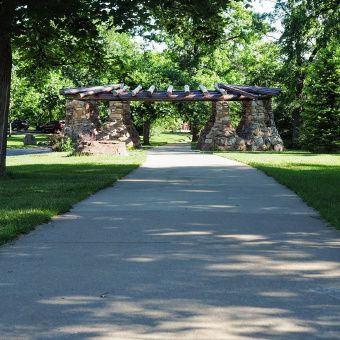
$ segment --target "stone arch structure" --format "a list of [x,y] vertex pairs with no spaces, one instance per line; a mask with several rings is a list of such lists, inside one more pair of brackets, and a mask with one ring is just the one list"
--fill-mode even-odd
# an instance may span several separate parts
[[237,127],[233,126],[231,120],[229,102],[212,102],[212,113],[209,120],[201,132],[196,148],[200,150],[207,150],[218,149],[222,151],[232,150],[243,151],[263,151],[267,150],[284,151],[283,142],[276,128],[273,116],[272,105],[272,98],[258,100],[242,100],[242,119]]
[[102,126],[99,120],[98,100],[86,100],[68,99],[66,103],[66,123],[64,129],[64,133],[68,135],[87,135],[91,136],[95,134],[97,140],[111,140],[123,142],[128,146],[133,146],[140,148],[141,146],[139,134],[135,128],[131,119],[130,108],[130,102],[124,101],[110,101],[109,106],[109,120]]
[[[127,91],[128,87],[123,84],[60,90],[60,94],[68,96],[66,107],[67,123],[64,129],[65,134],[79,134],[83,135],[95,133],[98,140],[111,140],[123,142],[127,145],[141,147],[139,135],[131,120],[130,101],[210,101],[212,105],[212,112],[210,118],[201,132],[196,149],[208,151],[216,149],[220,150],[259,151],[269,150],[284,151],[283,142],[275,126],[272,107],[272,98],[280,93],[282,89],[222,84],[215,85],[215,90],[206,90],[204,86],[200,85],[200,90],[190,90],[186,84],[183,91],[174,91],[172,85],[168,87],[167,91],[155,91],[155,87],[151,86],[147,91],[142,91],[141,85],[132,91]],[[229,102],[233,100],[242,101],[242,118],[238,126],[234,127],[231,122]],[[110,118],[108,122],[102,126],[99,121],[98,100],[109,101]]]

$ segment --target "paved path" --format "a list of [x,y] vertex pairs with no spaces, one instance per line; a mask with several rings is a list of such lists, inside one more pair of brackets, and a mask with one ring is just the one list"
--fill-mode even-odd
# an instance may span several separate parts
[[50,153],[51,151],[51,149],[46,147],[41,147],[37,148],[19,149],[7,149],[6,152],[6,156],[17,156],[35,154],[46,153]]
[[44,339],[194,339],[340,339],[340,235],[318,218],[318,214],[290,191],[259,171],[248,166],[212,155],[195,153],[184,144],[164,146],[148,151],[148,160],[144,165],[111,187],[96,194],[78,204],[68,213],[58,217],[18,241],[0,248],[0,339]]

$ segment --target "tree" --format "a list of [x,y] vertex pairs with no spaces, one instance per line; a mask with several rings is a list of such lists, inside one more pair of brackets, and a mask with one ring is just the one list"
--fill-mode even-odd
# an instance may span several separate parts
[[302,114],[302,119],[303,123],[300,129],[301,135],[300,142],[301,146],[311,151],[332,152],[340,152],[340,85],[339,81],[340,77],[340,45],[338,41],[333,41],[327,47],[319,50],[314,62],[310,67],[306,81],[304,92],[306,98],[304,102],[304,110]]
[[281,48],[283,59],[283,67],[281,73],[281,79],[284,85],[287,90],[282,98],[286,103],[286,107],[289,106],[293,121],[293,130],[292,135],[293,145],[298,146],[299,131],[302,121],[301,117],[304,109],[303,104],[303,97],[305,82],[308,75],[308,66],[314,62],[315,57],[320,49],[325,47],[329,41],[339,34],[340,23],[339,14],[340,5],[338,1],[330,0],[277,0],[276,5],[276,14],[281,18],[284,31],[279,41]]
[[172,32],[178,33],[182,31],[183,23],[190,23],[195,40],[203,40],[208,44],[222,38],[223,32],[219,26],[223,26],[225,19],[221,13],[227,9],[230,1],[222,0],[210,0],[203,3],[192,0],[145,0],[141,1],[119,0],[70,0],[66,1],[58,0],[0,0],[0,149],[0,175],[5,175],[5,163],[7,135],[6,136],[9,106],[12,60],[12,51],[17,50],[22,58],[27,60],[27,70],[31,73],[53,68],[66,64],[75,64],[83,63],[96,68],[103,63],[100,40],[98,38],[99,24],[108,23],[111,16],[114,25],[122,30],[143,28],[143,26],[156,27]]

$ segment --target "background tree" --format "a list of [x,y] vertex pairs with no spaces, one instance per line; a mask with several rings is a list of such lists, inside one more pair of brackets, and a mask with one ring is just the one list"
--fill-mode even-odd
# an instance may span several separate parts
[[339,32],[340,17],[339,14],[340,3],[338,1],[302,0],[277,0],[276,5],[275,20],[281,18],[283,29],[283,33],[279,40],[283,62],[281,71],[278,75],[284,89],[281,99],[287,113],[291,115],[293,124],[291,136],[294,146],[298,146],[299,130],[302,122],[301,117],[304,109],[303,104],[303,93],[306,79],[308,75],[308,66],[314,62],[315,57],[320,49],[326,46],[328,42],[335,38]]
[[0,175],[5,175],[5,163],[7,135],[6,136],[9,106],[12,60],[12,51],[17,49],[21,58],[26,60],[28,73],[33,73],[67,64],[86,64],[97,68],[104,63],[101,42],[98,37],[100,23],[108,22],[111,16],[115,26],[121,29],[135,29],[147,26],[159,27],[171,31],[181,32],[181,23],[190,21],[196,40],[203,39],[208,43],[219,39],[223,33],[214,25],[223,24],[224,20],[220,13],[227,9],[230,1],[222,0],[210,0],[203,3],[191,0],[152,0],[135,1],[123,0],[110,1],[102,0],[68,0],[67,2],[59,0],[0,0],[0,7],[0,80]]
[[305,96],[304,105],[304,110],[302,113],[302,118],[303,124],[300,129],[301,131],[301,137],[300,144],[305,148],[312,151],[325,152],[340,152],[340,53],[340,45],[338,41],[334,41],[325,48],[319,50],[314,62],[309,68],[304,91]]

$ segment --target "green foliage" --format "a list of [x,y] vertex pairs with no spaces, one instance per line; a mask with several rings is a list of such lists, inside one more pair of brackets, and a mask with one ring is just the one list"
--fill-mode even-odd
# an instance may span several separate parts
[[303,124],[300,129],[301,134],[300,143],[302,147],[312,151],[325,152],[340,152],[340,85],[339,81],[340,77],[340,45],[338,41],[334,41],[327,47],[319,51],[314,62],[309,69],[309,73],[304,90],[306,98],[304,104],[304,111],[302,112]]
[[73,140],[69,137],[66,137],[62,135],[51,135],[47,136],[46,141],[49,147],[55,152],[72,152],[74,149],[77,143],[77,141]]
[[180,125],[181,123],[181,119],[176,116],[169,115],[158,118],[152,122],[151,127],[150,134],[151,138],[154,136],[158,136],[167,130],[176,131]]
[[335,39],[339,36],[340,24],[339,16],[340,2],[331,0],[322,1],[318,0],[302,1],[290,0],[277,0],[274,20],[281,20],[283,28],[283,33],[278,41],[281,49],[281,70],[277,73],[277,77],[283,89],[283,95],[278,98],[278,116],[278,126],[279,130],[283,130],[282,137],[285,138],[289,137],[293,140],[294,146],[297,146],[304,107],[305,102],[303,99],[305,82],[309,71],[309,67],[313,62],[315,57],[320,49],[324,48],[329,42]]

